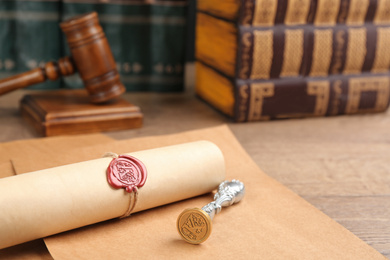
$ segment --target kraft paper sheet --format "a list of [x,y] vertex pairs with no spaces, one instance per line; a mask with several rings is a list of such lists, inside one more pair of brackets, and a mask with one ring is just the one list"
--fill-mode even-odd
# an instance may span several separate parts
[[[56,259],[127,259],[131,258],[144,259],[156,258],[163,259],[286,259],[387,259],[378,252],[340,225],[285,187],[262,172],[243,149],[234,136],[226,126],[217,127],[164,136],[150,137],[114,142],[78,149],[77,152],[70,150],[62,154],[63,164],[95,158],[108,150],[121,153],[199,140],[208,140],[217,144],[224,154],[228,179],[237,178],[246,184],[246,195],[240,203],[224,209],[213,219],[213,230],[209,239],[203,244],[195,246],[182,241],[177,233],[175,224],[177,216],[186,208],[203,206],[212,200],[212,195],[208,194],[184,201],[137,213],[126,219],[107,221],[43,239],[52,256]],[[27,158],[12,158],[17,173],[40,169],[40,164],[46,160],[39,153]],[[25,165],[35,165],[34,169],[26,169]]]
[[[50,161],[51,164],[56,163],[51,167],[62,165],[61,158],[61,154],[67,153],[70,150],[92,145],[99,143],[100,144],[104,144],[113,141],[113,139],[102,134],[91,134],[87,135],[63,136],[41,138],[9,142],[0,144],[0,178],[14,175],[15,174],[11,160],[14,158],[27,158],[26,162],[23,164],[28,170],[25,172],[33,171],[32,169],[37,165],[41,165],[41,169],[50,168],[45,166],[45,161]],[[28,158],[36,158],[41,155],[38,163],[34,160],[28,160]],[[77,160],[72,162],[79,162]],[[23,172],[18,172],[19,174]]]

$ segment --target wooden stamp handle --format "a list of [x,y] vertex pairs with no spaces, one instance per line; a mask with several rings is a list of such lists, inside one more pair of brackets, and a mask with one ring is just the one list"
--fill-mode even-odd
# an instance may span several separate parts
[[30,71],[7,78],[0,81],[0,95],[2,95],[17,89],[22,88],[28,87],[28,86],[46,81],[47,79],[54,80],[58,79],[61,76],[65,76],[73,74],[75,71],[75,67],[72,61],[69,57],[64,57],[66,58],[62,58],[57,62],[50,62],[46,63],[44,67],[34,69]]

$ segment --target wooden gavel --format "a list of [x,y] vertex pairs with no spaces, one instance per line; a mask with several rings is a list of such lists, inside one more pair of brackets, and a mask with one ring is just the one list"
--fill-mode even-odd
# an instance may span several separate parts
[[0,81],[0,95],[4,94],[17,89],[46,81],[47,79],[56,80],[61,76],[65,76],[73,74],[78,71],[91,98],[91,102],[96,103],[101,103],[112,99],[122,94],[126,90],[121,82],[117,71],[116,66],[109,44],[99,23],[98,17],[96,12],[78,16],[65,21],[60,24],[61,29],[65,33],[70,49],[72,56],[62,58],[57,62],[47,62],[44,66]]

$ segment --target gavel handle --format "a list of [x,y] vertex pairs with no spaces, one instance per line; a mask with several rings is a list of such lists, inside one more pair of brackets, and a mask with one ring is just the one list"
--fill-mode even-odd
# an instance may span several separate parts
[[20,74],[1,80],[0,81],[0,95],[2,95],[17,89],[26,87],[35,84],[43,82],[46,80],[45,74],[41,68],[36,68],[36,69]]
[[58,79],[61,76],[65,76],[73,74],[75,71],[75,67],[70,57],[61,58],[58,62],[47,62],[43,68],[37,68],[27,72],[23,73],[1,80],[0,81],[0,95],[2,95],[17,89],[24,88],[34,84],[41,83],[47,80],[47,79],[54,80]]

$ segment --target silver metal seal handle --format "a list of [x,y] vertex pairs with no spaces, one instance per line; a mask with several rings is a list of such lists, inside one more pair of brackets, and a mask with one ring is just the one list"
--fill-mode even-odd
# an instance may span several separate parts
[[222,207],[230,206],[241,201],[245,194],[245,187],[243,183],[237,180],[229,181],[224,181],[219,185],[218,190],[214,197],[214,201],[202,207],[202,210],[206,212],[212,220],[214,218],[215,214],[217,214],[221,211]]

